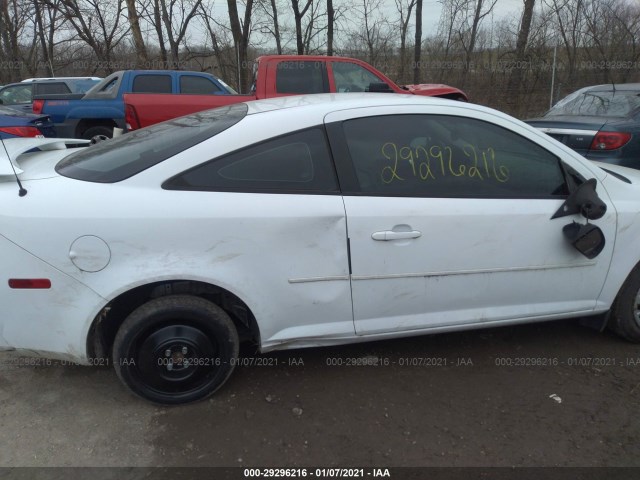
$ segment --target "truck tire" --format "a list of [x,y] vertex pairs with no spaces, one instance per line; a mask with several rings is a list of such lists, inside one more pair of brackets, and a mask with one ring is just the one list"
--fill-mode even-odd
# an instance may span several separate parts
[[113,137],[113,127],[109,127],[101,125],[97,125],[89,128],[83,132],[82,137],[84,139],[95,141],[93,143],[108,139]]
[[189,403],[206,398],[223,385],[233,371],[239,351],[239,341],[237,331],[231,319],[220,307],[205,299],[189,295],[171,295],[154,299],[137,308],[126,319],[116,334],[113,349],[113,364],[118,377],[135,394],[152,402],[165,405]]

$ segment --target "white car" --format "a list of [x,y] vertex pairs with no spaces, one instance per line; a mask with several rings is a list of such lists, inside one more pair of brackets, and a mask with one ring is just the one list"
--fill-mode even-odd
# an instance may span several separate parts
[[[84,148],[69,148],[59,139],[6,141],[8,158],[0,159],[0,272],[0,347],[87,364],[112,361],[118,375],[133,392],[156,403],[176,404],[205,398],[221,386],[233,371],[242,338],[256,343],[262,351],[337,344],[576,317],[592,316],[632,341],[640,341],[640,173],[619,167],[595,165],[536,129],[497,111],[471,104],[422,97],[379,94],[341,94],[290,97],[240,104],[176,119]],[[31,149],[38,141],[43,152],[20,153]]]

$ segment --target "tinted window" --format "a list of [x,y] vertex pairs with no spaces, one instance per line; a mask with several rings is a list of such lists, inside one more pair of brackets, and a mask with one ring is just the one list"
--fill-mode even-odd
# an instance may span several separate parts
[[461,117],[430,115],[397,115],[365,118],[344,122],[344,132],[355,171],[354,191],[361,193],[378,195],[436,197],[474,197],[545,198],[566,195],[568,191],[559,159],[543,148],[508,130],[486,122]]
[[214,84],[210,79],[204,77],[189,75],[180,77],[180,91],[184,94],[214,94],[219,92],[222,90]]
[[369,91],[371,83],[383,83],[383,80],[379,78],[361,66],[353,63],[343,62],[332,62],[332,67],[334,78],[336,91],[340,93],[349,92],[364,92]]
[[279,93],[284,93],[301,94],[324,93],[328,92],[328,82],[325,68],[322,62],[304,61],[296,62],[294,61],[278,62],[276,76],[276,91]]
[[179,189],[286,193],[291,192],[314,192],[319,193],[334,192],[338,190],[332,163],[323,130],[318,128],[298,132],[273,139],[230,154],[195,168],[167,182],[164,187],[170,189]]
[[135,93],[172,93],[172,78],[168,75],[137,75],[134,79],[132,91]]
[[174,119],[132,132],[117,138],[101,142],[70,155],[57,164],[56,171],[62,175],[81,180],[105,183],[111,183],[123,180],[165,160],[223,131],[241,120],[247,113],[247,104],[240,103],[231,106],[199,112],[195,114]]
[[35,85],[36,94],[40,95],[57,94],[61,94],[72,93],[68,87],[65,83],[61,82],[47,82],[45,83],[40,83]]

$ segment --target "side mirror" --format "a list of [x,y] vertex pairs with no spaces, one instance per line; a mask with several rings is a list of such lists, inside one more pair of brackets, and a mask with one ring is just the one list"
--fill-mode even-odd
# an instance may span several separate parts
[[366,90],[368,92],[394,93],[393,92],[393,91],[389,85],[387,83],[383,82],[372,82]]
[[603,217],[606,212],[607,208],[606,204],[600,199],[596,192],[597,180],[594,178],[583,183],[570,195],[559,209],[551,218],[552,219],[580,213],[586,218],[590,220],[595,220]]
[[581,224],[574,222],[565,226],[563,230],[565,237],[579,252],[589,259],[593,259],[599,255],[605,246],[605,238],[601,229],[593,224]]

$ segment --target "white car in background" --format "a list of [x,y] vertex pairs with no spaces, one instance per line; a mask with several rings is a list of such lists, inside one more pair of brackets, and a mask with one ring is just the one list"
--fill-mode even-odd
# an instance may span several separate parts
[[[0,272],[0,347],[87,364],[110,358],[120,378],[133,392],[153,402],[171,404],[196,401],[216,391],[232,373],[242,338],[256,343],[262,351],[337,344],[592,315],[630,340],[640,341],[640,173],[619,167],[595,165],[538,130],[494,110],[461,102],[377,93],[288,97],[241,104],[182,117],[85,148],[69,148],[60,140],[7,141],[9,158],[0,159]],[[29,152],[35,142],[48,151]]]

